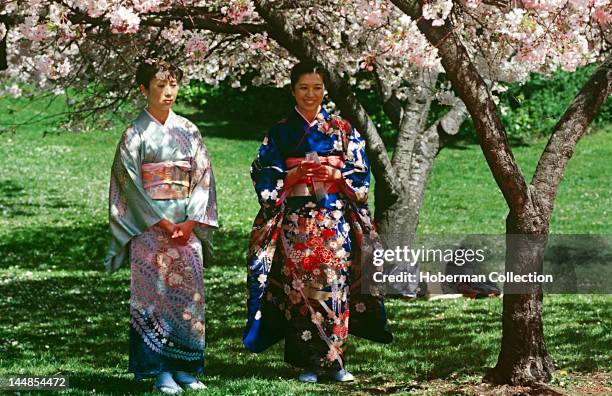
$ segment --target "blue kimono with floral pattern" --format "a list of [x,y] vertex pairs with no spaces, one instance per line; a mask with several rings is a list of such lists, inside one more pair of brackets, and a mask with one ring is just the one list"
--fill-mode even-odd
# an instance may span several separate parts
[[[387,323],[383,299],[376,291],[366,294],[361,293],[361,275],[364,267],[373,265],[369,259],[373,246],[379,242],[367,204],[370,175],[364,140],[346,121],[321,109],[315,121],[310,124],[295,110],[285,119],[273,126],[265,138],[251,169],[251,174],[261,207],[253,225],[248,254],[248,319],[243,341],[246,347],[253,352],[260,352],[284,338],[285,342],[285,360],[294,366],[311,369],[322,368],[336,370],[343,368],[345,344],[349,333],[379,342],[388,343],[393,339]],[[284,181],[292,158],[300,158],[315,150],[320,158],[341,157],[340,165],[336,164],[342,173],[341,188],[333,189],[318,200],[315,195],[287,196]]]

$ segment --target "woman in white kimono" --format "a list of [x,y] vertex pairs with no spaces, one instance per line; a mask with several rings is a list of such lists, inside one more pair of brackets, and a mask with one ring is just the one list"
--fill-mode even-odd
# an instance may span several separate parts
[[147,377],[156,377],[156,388],[165,393],[174,394],[186,389],[199,389],[206,387],[192,375],[203,373],[205,341],[203,267],[204,258],[210,247],[209,230],[218,227],[214,179],[207,151],[197,127],[188,120],[174,113],[171,108],[176,98],[182,74],[181,70],[161,60],[149,59],[139,66],[136,76],[140,91],[147,99],[147,106],[127,129],[120,140],[112,168],[109,199],[109,215],[112,238],[105,265],[109,272],[116,270],[127,255],[131,266],[131,286],[130,309],[131,314],[129,368],[138,380]]

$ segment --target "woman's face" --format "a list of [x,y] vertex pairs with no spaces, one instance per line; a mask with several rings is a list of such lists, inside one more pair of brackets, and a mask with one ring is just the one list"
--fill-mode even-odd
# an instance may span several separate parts
[[297,82],[292,88],[292,93],[295,97],[298,109],[304,113],[316,113],[323,100],[325,87],[322,77],[318,74],[314,73],[302,74]]
[[162,80],[154,78],[150,81],[148,89],[141,85],[141,91],[147,98],[149,108],[165,112],[169,111],[177,96],[179,88],[179,85],[175,77],[169,77],[169,78]]

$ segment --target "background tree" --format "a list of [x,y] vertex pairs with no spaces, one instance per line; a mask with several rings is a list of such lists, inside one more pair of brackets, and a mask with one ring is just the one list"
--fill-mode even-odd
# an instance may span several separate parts
[[[464,102],[474,121],[480,144],[491,171],[506,200],[509,210],[506,222],[507,242],[506,269],[517,273],[542,272],[543,255],[555,198],[566,166],[581,138],[612,90],[612,55],[608,55],[579,93],[556,125],[545,148],[531,182],[527,183],[513,155],[498,113],[496,104],[484,79],[455,27],[457,21],[454,17],[430,20],[422,19],[418,26],[432,43],[436,43],[444,68],[455,90]],[[542,319],[542,284],[537,284],[520,294],[506,293],[503,298],[503,333],[501,349],[496,367],[489,372],[487,378],[497,383],[530,384],[551,379],[553,363],[545,348]],[[538,57],[535,63],[550,68],[549,61],[569,62],[570,67],[580,61],[579,54],[566,55],[550,49],[546,40],[576,33],[582,28],[568,23],[584,18],[582,22],[588,24],[589,18],[597,19],[593,25],[601,27],[601,40],[609,43],[609,17],[601,17],[602,11],[592,2],[527,2],[522,11],[506,9],[509,14],[514,13],[520,15],[517,23],[531,30],[530,22],[539,17],[545,19],[550,28],[540,40],[518,48],[517,56],[528,56],[520,51],[547,51],[542,54],[530,54]],[[419,1],[392,0],[396,5],[413,18],[419,17],[423,10]],[[537,237],[514,238],[516,234]],[[600,38],[593,34],[592,39]]]

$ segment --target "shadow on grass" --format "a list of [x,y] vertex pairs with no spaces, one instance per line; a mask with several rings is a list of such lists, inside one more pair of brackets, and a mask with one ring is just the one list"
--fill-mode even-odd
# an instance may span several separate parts
[[[103,260],[106,254],[110,238],[109,229],[107,223],[97,223],[92,225],[67,227],[41,227],[17,230],[0,240],[0,269],[15,266],[21,269],[38,270],[51,268],[55,270],[79,270],[83,271],[92,270],[103,270]],[[243,270],[245,265],[245,256],[248,240],[248,234],[222,228],[214,233],[215,259],[213,263],[206,263],[207,267],[227,266],[236,270]]]
[[136,394],[147,393],[153,391],[153,381],[135,381],[128,377],[119,377],[111,375],[99,374],[86,375],[78,374],[76,375],[70,375],[69,379],[70,389],[73,391],[91,391],[95,390],[96,393],[101,393],[117,395]]
[[218,137],[231,140],[252,141],[261,141],[268,130],[274,123],[264,124],[260,122],[233,121],[231,122],[215,120],[209,120],[199,112],[188,116],[190,120],[194,122],[203,132],[204,137]]
[[26,188],[18,182],[9,179],[0,181],[0,211],[5,218],[9,218],[19,216],[34,216],[38,214],[42,208],[51,209],[65,209],[79,204],[66,202],[65,200],[53,195],[54,190],[46,191],[49,195],[45,197],[44,201],[38,202],[33,202],[29,200]]
[[24,191],[24,187],[12,180],[4,180],[0,182],[0,196],[3,198],[10,198],[8,199],[20,197]]
[[[19,265],[20,269],[40,269],[44,261],[58,266],[50,272],[36,271],[31,279],[23,274],[0,281],[0,316],[4,318],[0,333],[0,352],[5,367],[16,367],[25,373],[32,366],[69,375],[72,390],[86,392],[95,388],[97,392],[143,393],[151,391],[151,382],[135,383],[126,372],[127,362],[129,318],[129,274],[127,267],[110,276],[101,271],[101,262],[106,246],[106,224],[96,224],[88,227],[38,229],[28,233],[14,234],[0,246],[4,266]],[[456,375],[482,375],[497,355],[500,336],[500,316],[491,312],[499,310],[498,302],[410,302],[389,298],[386,302],[396,341],[386,346],[352,338],[348,355],[348,364],[360,378],[357,388],[372,393],[410,389],[410,380],[452,379]],[[246,317],[245,268],[244,255],[248,233],[222,229],[215,235],[216,259],[207,266],[205,275],[207,306],[207,375],[228,379],[258,378],[273,381],[279,377],[292,379],[296,372],[282,361],[282,343],[261,354],[251,354],[242,346],[241,339]],[[576,327],[558,328],[547,342],[553,354],[556,347],[572,348],[570,362],[573,371],[593,371],[602,367],[602,359],[592,359],[596,355],[605,355],[610,338],[595,331],[576,334]],[[580,312],[579,324],[596,324],[601,320],[598,306],[589,302],[561,301],[551,304],[545,312],[546,325],[555,326],[568,320],[566,312]]]
[[396,299],[387,301],[390,318],[395,322],[393,328],[395,339],[393,349],[404,352],[407,359],[397,359],[397,367],[414,373],[417,380],[429,380],[437,378],[445,378],[455,373],[483,375],[489,358],[497,352],[498,342],[483,343],[482,336],[494,334],[501,339],[499,318],[490,316],[491,309],[472,307],[465,309],[442,305],[435,302],[419,301],[411,303]]
[[104,223],[98,223],[90,226],[56,227],[41,227],[16,230],[5,237],[0,243],[0,268],[7,268],[13,266],[23,269],[38,270],[51,268],[55,270],[103,270],[103,260],[109,241],[108,225]]

